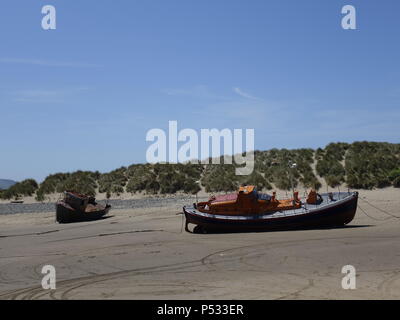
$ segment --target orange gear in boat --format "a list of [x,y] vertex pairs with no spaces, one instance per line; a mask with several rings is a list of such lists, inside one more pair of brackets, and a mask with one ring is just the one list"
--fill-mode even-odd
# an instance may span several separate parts
[[202,212],[223,215],[244,215],[261,214],[300,208],[302,204],[298,196],[298,192],[295,192],[292,199],[277,200],[275,191],[271,197],[269,194],[258,193],[255,186],[244,186],[239,188],[238,192],[224,195],[214,196],[210,198],[207,202],[201,202],[197,204],[198,210]]
[[314,190],[310,190],[310,191],[306,200],[306,203],[309,204],[319,204],[322,200],[320,195]]
[[315,190],[311,190],[308,195],[307,200],[306,199],[307,204],[316,204],[317,202],[317,194]]

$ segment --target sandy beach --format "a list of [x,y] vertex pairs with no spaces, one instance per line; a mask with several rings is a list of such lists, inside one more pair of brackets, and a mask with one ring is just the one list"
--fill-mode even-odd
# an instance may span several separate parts
[[[359,209],[354,220],[346,227],[333,229],[251,233],[193,234],[182,231],[181,201],[139,208],[112,210],[106,219],[90,222],[67,224],[56,224],[54,212],[1,214],[0,219],[0,299],[400,299],[400,217],[400,204],[399,189],[387,188],[373,191],[360,191]],[[57,290],[45,290],[41,287],[42,267],[48,264],[56,267]],[[341,272],[343,265],[352,265],[357,269],[356,290],[343,290],[341,284],[343,276]],[[371,204],[387,212],[378,211]]]

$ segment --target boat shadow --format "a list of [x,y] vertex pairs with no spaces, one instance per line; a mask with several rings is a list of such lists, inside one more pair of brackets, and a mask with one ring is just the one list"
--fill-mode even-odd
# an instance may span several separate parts
[[347,229],[351,229],[364,228],[373,227],[376,225],[345,225],[343,226],[326,226],[314,227],[292,228],[284,228],[269,230],[222,230],[215,229],[211,230],[207,230],[207,232],[198,232],[194,231],[191,233],[200,234],[228,234],[247,233],[245,234],[254,233],[262,233],[281,232],[285,232],[289,231],[293,232],[300,231],[323,230]]
[[88,219],[74,220],[66,222],[63,222],[63,224],[71,224],[82,223],[86,222],[86,223],[90,222],[94,222],[98,221],[107,220],[107,219],[115,217],[115,215],[108,215],[110,216],[105,216],[94,219]]

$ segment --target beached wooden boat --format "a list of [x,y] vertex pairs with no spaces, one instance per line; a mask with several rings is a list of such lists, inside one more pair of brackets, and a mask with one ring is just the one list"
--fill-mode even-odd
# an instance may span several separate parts
[[60,223],[64,223],[95,220],[101,218],[109,212],[111,205],[101,205],[96,202],[94,197],[92,197],[69,191],[64,192],[64,198],[56,203],[56,221]]
[[274,192],[272,196],[265,194],[259,193],[254,186],[246,186],[240,188],[237,193],[212,197],[207,201],[183,207],[183,211],[186,219],[185,231],[189,231],[188,225],[193,224],[197,226],[192,231],[202,233],[218,231],[236,231],[281,230],[335,227],[346,225],[353,220],[357,208],[358,192],[347,192],[318,194],[312,190],[303,202],[296,191],[292,199],[278,200]]

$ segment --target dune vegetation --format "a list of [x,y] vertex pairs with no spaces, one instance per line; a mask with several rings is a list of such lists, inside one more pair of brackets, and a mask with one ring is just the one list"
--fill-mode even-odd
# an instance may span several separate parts
[[[344,184],[350,188],[357,189],[366,189],[381,188],[389,186],[400,188],[400,144],[396,144],[376,142],[355,142],[351,144],[345,143],[331,143],[324,148],[312,149],[273,149],[265,151],[255,151],[255,160],[253,173],[247,176],[241,176],[235,175],[235,164],[147,164],[134,164],[128,167],[122,167],[107,173],[84,171],[51,174],[40,184],[32,179],[22,181],[5,190],[0,190],[0,199],[15,199],[26,196],[35,196],[37,201],[43,201],[47,195],[72,190],[94,196],[98,193],[105,193],[107,198],[127,192],[133,194],[138,193],[153,194],[174,194],[178,192],[190,194],[196,194],[203,187],[206,192],[227,192],[236,190],[241,184],[255,184],[259,190],[270,190],[274,188],[285,190],[289,190],[293,187],[313,188],[318,190],[322,186],[321,181],[333,188]],[[296,162],[296,166],[289,165]]]

